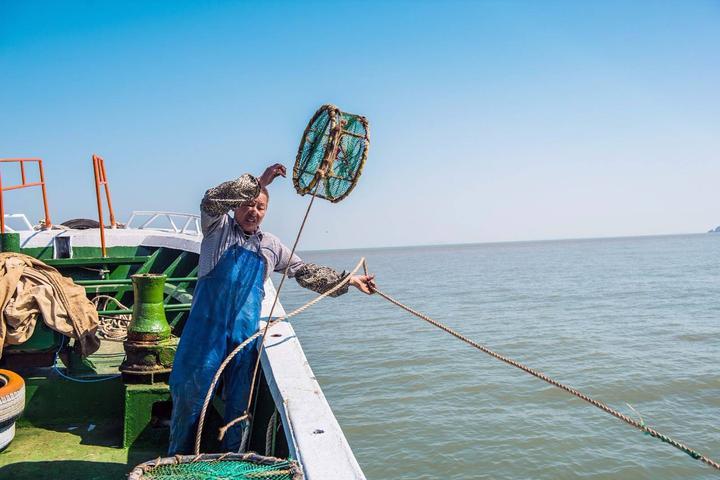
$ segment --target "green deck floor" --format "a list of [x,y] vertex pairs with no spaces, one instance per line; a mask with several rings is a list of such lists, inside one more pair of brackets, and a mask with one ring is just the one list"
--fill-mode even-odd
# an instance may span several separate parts
[[[165,455],[166,445],[147,445],[143,448],[125,449],[113,446],[112,438],[120,438],[122,431],[121,421],[94,424],[90,421],[81,422],[59,423],[51,427],[20,426],[15,439],[7,449],[0,454],[0,479],[6,480],[39,479],[69,479],[86,480],[125,479],[130,470],[139,463]],[[91,425],[95,425],[94,429],[89,431]]]
[[[126,476],[136,465],[166,455],[169,433],[167,418],[157,426],[147,425],[130,448],[122,448],[123,432],[123,398],[124,386],[119,378],[103,382],[85,384],[73,382],[52,375],[26,378],[26,410],[17,424],[17,432],[14,440],[0,455],[0,480],[48,479],[97,480],[124,480]],[[207,448],[206,452],[217,452],[219,447],[214,435],[207,432],[217,432],[222,420],[214,409],[210,409],[203,443]]]
[[[0,454],[0,480],[47,479],[109,479],[123,480],[135,465],[166,454],[169,431],[168,427],[148,428],[131,448],[121,448],[123,432],[123,384],[119,378],[95,383],[80,383],[66,380],[47,368],[34,375],[24,375],[26,382],[26,409],[18,423],[15,440]],[[118,373],[117,366],[122,360],[122,342],[103,342],[103,347],[90,358],[100,374]]]

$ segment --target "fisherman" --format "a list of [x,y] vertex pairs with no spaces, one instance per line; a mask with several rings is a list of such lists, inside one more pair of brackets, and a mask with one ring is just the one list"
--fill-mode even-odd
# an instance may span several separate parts
[[[192,453],[199,417],[207,391],[220,364],[234,348],[258,331],[265,281],[271,272],[284,272],[288,267],[288,275],[303,287],[322,294],[339,283],[347,276],[328,267],[304,262],[273,235],[259,228],[266,214],[269,198],[267,187],[279,176],[286,176],[286,168],[280,164],[273,164],[258,178],[248,174],[208,190],[201,202],[201,225],[203,236],[200,253],[197,285],[195,289],[192,307],[179,344],[170,378],[170,387],[173,403],[169,455]],[[242,350],[225,369],[223,377],[226,423],[241,416],[247,407],[250,385],[257,356],[257,344],[253,343]],[[228,429],[223,441],[224,451],[238,451],[242,436],[240,424]],[[369,295],[375,287],[373,276],[355,275],[350,278],[349,284]],[[348,292],[347,284],[330,296],[338,296]],[[231,209],[235,212],[233,218],[228,214]]]

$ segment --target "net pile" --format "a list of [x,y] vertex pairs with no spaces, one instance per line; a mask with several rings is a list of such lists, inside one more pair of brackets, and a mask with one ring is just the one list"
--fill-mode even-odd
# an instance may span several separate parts
[[301,480],[303,476],[296,462],[272,457],[265,457],[254,454],[207,454],[196,456],[179,456],[168,458],[163,458],[141,464],[132,471],[127,480]]
[[315,195],[335,203],[349,195],[359,178],[367,156],[369,144],[369,126],[366,118],[362,116],[343,112],[333,105],[324,105],[314,114],[305,131],[298,152],[293,175],[296,190],[303,195],[317,187]]

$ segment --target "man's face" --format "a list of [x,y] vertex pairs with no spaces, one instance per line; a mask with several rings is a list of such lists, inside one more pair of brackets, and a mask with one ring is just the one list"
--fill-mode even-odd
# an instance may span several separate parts
[[234,210],[234,217],[237,224],[240,225],[244,232],[249,233],[254,233],[262,222],[266,213],[268,204],[268,198],[262,191],[259,196],[254,200],[244,205],[239,207]]

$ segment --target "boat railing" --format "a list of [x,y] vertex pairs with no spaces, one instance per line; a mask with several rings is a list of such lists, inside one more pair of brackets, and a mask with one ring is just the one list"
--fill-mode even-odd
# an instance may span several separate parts
[[[126,228],[145,229],[150,229],[198,236],[201,234],[200,219],[200,215],[163,211],[133,211],[131,216],[126,224]],[[162,222],[166,222],[164,227]]]
[[[25,214],[19,213],[13,214],[4,214],[4,224],[6,232],[15,233],[19,231],[34,231],[35,229]],[[8,220],[16,220],[25,228],[14,228],[8,225]]]

